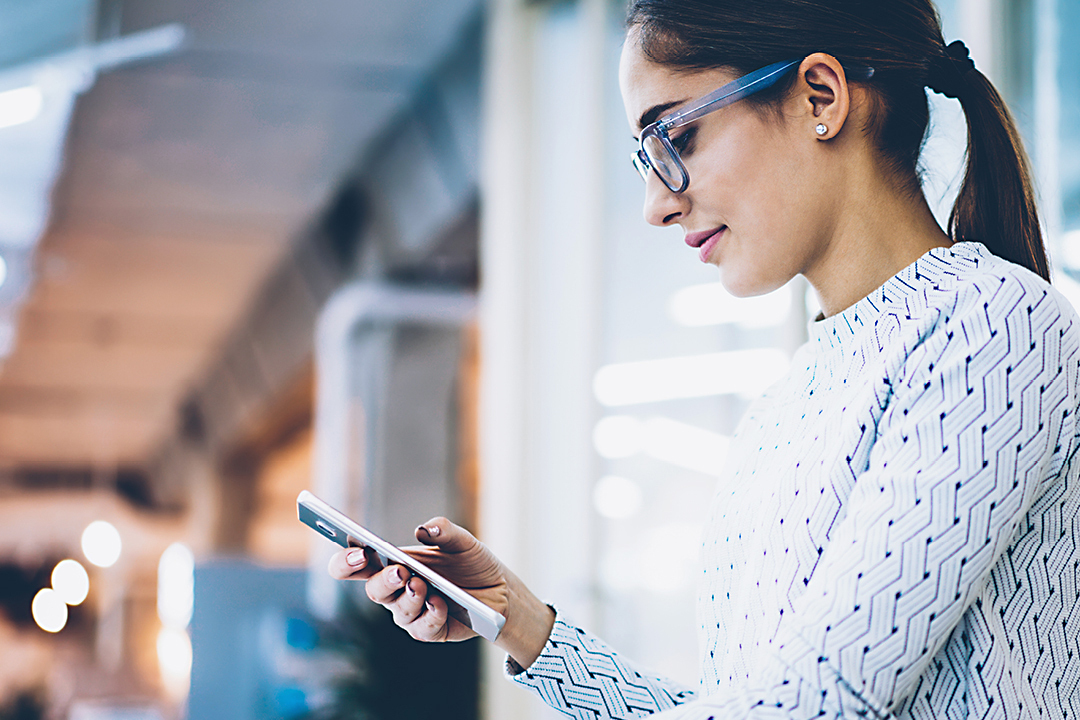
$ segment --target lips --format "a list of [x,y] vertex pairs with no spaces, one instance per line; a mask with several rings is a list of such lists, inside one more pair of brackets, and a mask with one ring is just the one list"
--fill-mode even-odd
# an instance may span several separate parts
[[690,233],[685,236],[685,241],[687,245],[699,249],[699,256],[702,262],[708,262],[708,258],[713,249],[723,234],[727,229],[727,225],[717,228],[700,232]]

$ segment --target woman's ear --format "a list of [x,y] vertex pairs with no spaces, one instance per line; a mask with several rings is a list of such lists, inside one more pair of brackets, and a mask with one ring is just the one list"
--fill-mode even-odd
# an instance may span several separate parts
[[807,131],[820,140],[829,140],[839,133],[847,119],[850,109],[850,98],[849,89],[844,69],[836,58],[828,54],[819,52],[807,56],[798,68],[800,82],[796,85],[799,103],[807,113],[808,126]]

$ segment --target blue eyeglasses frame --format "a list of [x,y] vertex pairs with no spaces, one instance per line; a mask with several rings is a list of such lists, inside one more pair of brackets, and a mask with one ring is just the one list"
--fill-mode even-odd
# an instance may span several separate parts
[[[690,103],[687,107],[663,117],[643,128],[639,138],[639,148],[631,153],[631,161],[643,179],[647,181],[649,170],[653,171],[670,191],[677,194],[684,192],[689,186],[689,174],[670,138],[669,131],[680,127],[774,85],[790,71],[802,62],[801,58],[774,63],[747,74]],[[870,67],[845,67],[845,71],[853,80],[868,80],[874,75],[874,69]]]

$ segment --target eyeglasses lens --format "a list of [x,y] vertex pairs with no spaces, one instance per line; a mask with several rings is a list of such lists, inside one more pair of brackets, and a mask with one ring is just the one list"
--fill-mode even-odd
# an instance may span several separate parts
[[650,166],[647,159],[642,154],[640,150],[631,151],[631,160],[635,168],[643,181],[647,181],[648,175],[650,171]]
[[658,136],[650,135],[644,138],[643,145],[645,152],[652,167],[668,187],[679,187],[682,183],[681,171],[677,160],[673,157],[666,144]]

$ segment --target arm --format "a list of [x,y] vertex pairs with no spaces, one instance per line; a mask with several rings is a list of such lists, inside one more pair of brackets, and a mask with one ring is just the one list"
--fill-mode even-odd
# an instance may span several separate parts
[[513,681],[533,691],[551,707],[571,717],[579,717],[584,710],[590,718],[632,718],[658,713],[694,699],[696,693],[688,687],[644,670],[612,650],[603,642],[557,613],[554,625],[547,643],[534,663],[526,669],[511,661],[507,663],[507,676]]

